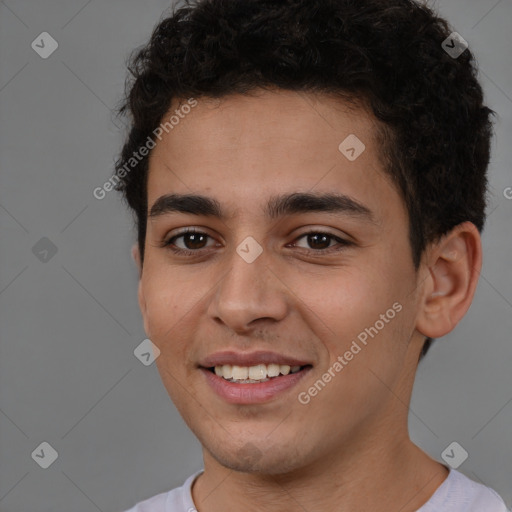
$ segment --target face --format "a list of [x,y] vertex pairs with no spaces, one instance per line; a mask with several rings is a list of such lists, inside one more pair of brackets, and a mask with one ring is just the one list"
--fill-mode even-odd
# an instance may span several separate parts
[[[201,442],[207,456],[228,468],[277,474],[310,466],[350,447],[365,435],[378,445],[406,426],[407,408],[396,397],[408,398],[404,383],[414,369],[420,344],[415,330],[417,276],[412,262],[407,213],[398,192],[384,172],[375,135],[375,121],[366,111],[325,96],[278,91],[246,97],[235,95],[219,100],[198,99],[198,104],[158,141],[150,156],[148,182],[148,220],[144,264],[139,287],[139,299],[147,335],[161,351],[156,363],[164,385],[180,413]],[[208,202],[177,197],[190,194],[203,196]]]

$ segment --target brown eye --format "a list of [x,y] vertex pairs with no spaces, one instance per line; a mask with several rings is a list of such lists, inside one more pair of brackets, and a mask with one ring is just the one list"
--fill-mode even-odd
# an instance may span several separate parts
[[[332,234],[326,232],[316,231],[310,231],[312,232],[305,233],[296,239],[299,240],[305,238],[308,246],[303,248],[307,251],[312,252],[331,252],[326,250],[332,248],[331,242],[334,241],[338,242],[339,247],[334,250],[339,250],[346,246],[350,245],[351,243]],[[292,245],[297,246],[297,244],[295,243]]]
[[[186,249],[199,249],[203,248],[206,239],[208,235],[201,233],[187,233],[179,236],[180,238],[183,237],[183,241]],[[175,239],[179,237],[174,237]]]
[[310,246],[314,249],[324,249],[328,248],[333,237],[322,233],[318,233],[312,234],[307,235],[307,241]]
[[[172,237],[162,243],[162,247],[167,247],[177,254],[192,255],[195,253],[199,253],[203,249],[207,248],[206,242],[211,237],[207,234],[199,231],[191,230],[187,230]],[[175,242],[182,239],[180,243],[184,246],[182,247]]]

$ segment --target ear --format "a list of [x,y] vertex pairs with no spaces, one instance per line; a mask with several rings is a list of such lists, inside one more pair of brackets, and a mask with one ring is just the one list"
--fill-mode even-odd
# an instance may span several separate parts
[[422,286],[421,302],[416,327],[423,335],[432,338],[439,338],[451,332],[469,309],[475,292],[482,265],[482,251],[480,234],[475,225],[470,222],[464,222],[456,227],[439,241],[433,244],[428,250],[424,261],[428,270],[428,275]]
[[138,298],[139,306],[143,319],[144,323],[144,327],[146,334],[148,333],[147,312],[147,306],[144,294],[142,279],[142,269],[140,253],[139,247],[137,243],[132,246],[131,253],[132,257],[136,264],[138,269],[139,274],[138,293]]
[[133,259],[137,266],[139,274],[139,278],[141,276],[142,270],[140,252],[139,248],[138,243],[136,243],[132,246],[131,251],[132,259]]

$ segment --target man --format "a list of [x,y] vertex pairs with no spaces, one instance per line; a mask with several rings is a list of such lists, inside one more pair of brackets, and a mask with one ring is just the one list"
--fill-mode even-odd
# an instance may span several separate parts
[[204,468],[178,488],[137,504],[131,512],[254,511],[505,512],[505,504],[495,492],[431,458],[411,442],[406,424],[416,368],[433,340],[450,332],[470,308],[482,262],[480,232],[483,227],[492,111],[484,106],[471,52],[433,11],[409,0],[208,0],[182,8],[158,25],[148,45],[135,55],[130,68],[133,76],[123,111],[132,115],[131,131],[116,165],[119,187],[137,219],[138,242],[132,251],[140,272],[138,296],[147,335],[155,346],[156,364],[169,395],[203,447]]

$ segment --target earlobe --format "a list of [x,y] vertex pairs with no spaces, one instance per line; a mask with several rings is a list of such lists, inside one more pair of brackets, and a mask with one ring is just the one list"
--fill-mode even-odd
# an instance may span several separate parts
[[482,254],[480,234],[474,224],[466,222],[456,227],[428,250],[428,255],[426,259],[429,275],[424,283],[417,325],[417,330],[425,336],[432,338],[438,338],[452,331],[470,307],[477,285],[482,263]]

